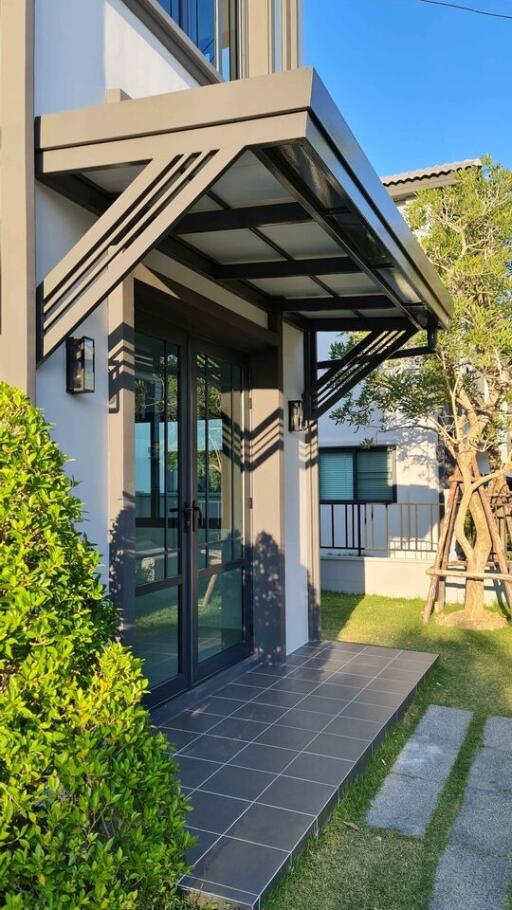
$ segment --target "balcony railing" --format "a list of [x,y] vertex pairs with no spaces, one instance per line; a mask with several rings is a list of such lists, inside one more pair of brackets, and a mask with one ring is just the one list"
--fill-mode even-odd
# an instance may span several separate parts
[[398,556],[412,554],[429,558],[437,549],[443,505],[439,502],[365,503],[320,501],[320,545],[322,550],[341,550],[360,556]]

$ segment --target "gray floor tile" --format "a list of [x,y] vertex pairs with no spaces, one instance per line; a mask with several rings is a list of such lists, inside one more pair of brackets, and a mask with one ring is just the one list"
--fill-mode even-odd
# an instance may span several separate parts
[[370,645],[365,647],[364,652],[364,656],[374,656],[383,657],[388,661],[405,653],[407,653],[400,649],[387,647],[388,646],[376,646]]
[[[349,670],[336,673],[329,681],[328,685],[344,686],[351,689],[355,688],[360,689],[368,684],[368,677],[363,674],[357,674],[350,669]],[[371,674],[371,678],[374,678],[374,674]]]
[[271,785],[257,800],[259,802],[308,814],[318,814],[336,792],[336,788],[325,784],[310,782],[306,788],[304,782],[298,779],[280,775]]
[[231,738],[236,738],[247,742],[251,741],[257,737],[267,728],[268,724],[251,720],[238,718],[232,718],[230,717],[223,720],[215,726],[214,731],[215,735]]
[[512,718],[496,716],[488,719],[485,726],[484,733],[484,745],[488,747],[500,749],[507,752],[512,753]]
[[334,672],[341,669],[345,664],[351,660],[349,655],[342,656],[330,655],[319,655],[321,656],[310,658],[303,666],[308,669],[322,669],[327,671]]
[[230,739],[207,734],[204,734],[199,737],[191,744],[184,748],[180,754],[184,756],[191,756],[221,763],[228,761],[232,756],[242,748],[243,744],[240,740]]
[[238,700],[217,696],[213,696],[202,704],[208,705],[205,709],[211,713],[222,716],[226,716],[235,712],[240,707],[245,704],[245,700]]
[[325,697],[337,699],[347,702],[355,698],[364,686],[367,681],[363,677],[358,677],[359,682],[356,686],[348,685],[340,685],[335,682],[329,682],[321,685],[315,692],[315,697]]
[[199,735],[197,732],[174,730],[163,727],[158,730],[165,735],[169,741],[170,745],[175,751],[182,749],[190,743],[194,741]]
[[356,699],[343,708],[339,716],[347,716],[367,720],[376,721],[383,724],[392,717],[397,709],[392,707],[378,706],[361,702]]
[[315,680],[293,679],[287,677],[275,683],[272,687],[273,690],[284,691],[295,693],[299,693],[304,695],[309,693],[318,686],[318,682]]
[[511,869],[509,863],[504,857],[489,857],[475,851],[449,845],[442,855],[437,869],[433,899],[429,910],[484,910],[502,910],[504,903]]
[[299,752],[285,748],[277,748],[273,746],[255,742],[249,744],[238,754],[232,759],[230,763],[243,767],[275,773],[279,773],[295,758],[299,755]]
[[302,750],[316,736],[316,732],[298,729],[279,724],[277,724],[269,727],[257,737],[257,742],[280,747],[289,748],[295,750]]
[[287,810],[255,803],[235,822],[227,832],[228,836],[289,851],[294,850],[316,823],[315,815],[308,815]]
[[282,663],[270,664],[260,664],[252,671],[250,671],[251,675],[254,674],[260,676],[280,678],[290,672],[294,667],[283,662]]
[[384,680],[400,680],[409,681],[414,684],[420,679],[423,672],[421,668],[420,670],[401,667],[389,666],[389,667],[381,671],[378,678]]
[[292,671],[286,678],[286,680],[302,680],[314,682],[318,685],[324,680],[328,679],[332,674],[322,669],[312,669],[301,667]]
[[321,714],[303,710],[302,711],[300,706],[291,709],[278,720],[277,725],[285,724],[287,726],[296,727],[303,730],[317,732],[323,729],[329,721],[329,715]]
[[258,894],[266,888],[277,872],[288,859],[288,852],[271,847],[259,846],[236,839],[222,837],[202,858],[195,867],[194,874],[197,878]]
[[438,781],[426,781],[420,778],[409,777],[390,772],[372,803],[366,819],[368,825],[376,827],[394,830],[410,836],[423,836],[443,785]]
[[400,656],[394,659],[390,666],[400,668],[417,670],[420,672],[425,671],[431,667],[435,663],[436,659],[435,656],[426,654],[427,655],[415,654],[410,651],[406,657]]
[[381,732],[383,724],[378,721],[371,721],[344,716],[340,716],[333,719],[325,730],[326,733],[346,736],[363,740],[369,742]]
[[292,707],[302,700],[304,696],[302,693],[295,693],[283,691],[279,691],[272,688],[265,691],[255,699],[255,703],[259,703],[278,706],[286,708]]
[[350,669],[350,672],[357,673],[360,671],[365,671],[366,676],[369,670],[372,675],[377,675],[381,670],[385,669],[389,662],[386,658],[367,657],[364,654],[355,658],[347,665]]
[[287,708],[283,707],[252,702],[247,704],[235,712],[233,716],[236,719],[240,718],[258,721],[269,724],[273,723],[284,714]]
[[293,654],[287,655],[286,660],[281,666],[291,669],[295,668],[302,665],[307,661],[308,657],[303,655],[298,654],[295,652],[291,653]]
[[249,686],[252,688],[265,688],[270,686],[276,679],[281,678],[284,674],[269,675],[252,671],[242,675],[242,676],[237,679],[237,685]]
[[219,835],[214,833],[202,830],[197,830],[189,826],[189,833],[194,836],[196,840],[195,846],[189,849],[186,854],[187,864],[194,865],[199,859],[213,844],[218,839]]
[[352,761],[303,752],[286,767],[286,776],[301,778],[304,780],[318,782],[338,787],[349,775],[353,766]]
[[222,767],[210,778],[204,784],[202,789],[221,794],[251,801],[257,798],[261,792],[276,778],[273,774],[240,767],[230,764]]
[[508,856],[511,850],[510,835],[512,828],[512,799],[501,793],[492,793],[467,787],[463,805],[452,828],[449,838],[451,844],[469,848],[495,856]]
[[329,715],[332,717],[337,715],[344,706],[348,703],[349,699],[341,697],[339,698],[334,698],[318,696],[316,694],[307,696],[299,705],[302,710],[312,711]]
[[192,710],[181,712],[171,719],[167,725],[169,729],[174,729],[199,733],[205,733],[218,723],[221,718],[220,716]]
[[384,679],[378,676],[375,681],[373,681],[366,687],[365,692],[380,692],[395,693],[399,695],[409,693],[411,689],[411,680],[404,680]]
[[353,653],[358,653],[365,650],[367,646],[363,643],[351,642],[338,642],[331,642],[327,643],[327,651],[336,653],[340,652]]
[[219,763],[212,762],[201,759],[192,758],[184,756],[176,756],[176,762],[179,769],[180,779],[184,786],[192,788],[198,787],[207,778],[222,767]]
[[223,795],[197,790],[190,796],[191,812],[187,818],[188,823],[193,827],[205,830],[219,834],[223,834],[246,810],[250,806],[250,801],[245,801]]
[[357,702],[359,703],[398,708],[402,701],[405,693],[393,693],[385,691],[378,691],[365,688],[357,697]]
[[[301,849],[308,832],[324,824],[337,803],[342,786],[363,766],[364,760],[398,711],[424,673],[425,661],[392,669],[387,688],[382,669],[393,655],[387,650],[358,644],[333,642],[304,646],[282,663],[253,665],[235,678],[231,674],[203,689],[207,693],[201,701],[201,689],[158,709],[155,716],[166,724],[163,731],[169,740],[174,735],[181,751],[176,760],[182,765],[182,784],[194,807],[188,818],[189,829],[198,832],[202,842],[189,855],[197,860],[195,872],[183,880],[183,888],[200,892],[206,900],[243,910],[261,910],[263,898],[277,877]],[[382,691],[391,695],[392,706],[374,704]],[[369,684],[374,697],[367,702],[359,696]],[[421,780],[423,790],[433,782]]]
[[332,757],[341,758],[352,763],[359,760],[363,754],[369,749],[370,744],[361,740],[344,736],[327,733],[320,733],[307,747],[306,752]]
[[[236,683],[230,683],[219,690],[215,695],[225,698],[230,698],[243,703],[254,698],[259,694],[258,692],[258,688],[254,686],[243,685]],[[265,687],[261,686],[259,691],[263,691]]]

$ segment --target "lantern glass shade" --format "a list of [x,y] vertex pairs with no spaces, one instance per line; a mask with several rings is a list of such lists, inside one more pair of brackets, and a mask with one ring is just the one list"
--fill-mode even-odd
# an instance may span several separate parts
[[289,432],[301,432],[305,430],[304,411],[303,402],[300,398],[299,400],[291,400],[288,402],[289,410]]
[[67,338],[67,391],[72,394],[91,393],[95,391],[95,346],[94,339],[85,336],[80,338]]

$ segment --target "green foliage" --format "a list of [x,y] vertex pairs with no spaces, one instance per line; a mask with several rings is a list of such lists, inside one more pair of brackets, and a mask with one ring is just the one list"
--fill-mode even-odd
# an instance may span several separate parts
[[[436,356],[391,362],[375,372],[339,406],[333,416],[337,422],[346,421],[359,426],[368,425],[377,420],[384,429],[398,422],[417,426],[422,424],[436,429],[453,458],[463,451],[476,450],[492,452],[503,439],[510,422],[512,354],[512,172],[487,160],[482,168],[473,168],[460,172],[453,186],[422,191],[407,207],[406,214],[411,226],[453,297],[454,313],[450,328],[440,333]],[[347,341],[333,344],[332,355],[339,356]],[[410,344],[424,343],[418,336]]]
[[63,472],[63,459],[41,415],[20,392],[0,382],[0,900],[5,910],[76,910],[169,910],[178,906],[177,879],[186,869],[183,855],[190,842],[184,828],[186,802],[181,794],[165,737],[152,733],[147,712],[140,702],[146,685],[138,661],[115,639],[117,619],[97,575],[98,554],[74,526],[81,516],[81,503],[71,495],[72,483]]

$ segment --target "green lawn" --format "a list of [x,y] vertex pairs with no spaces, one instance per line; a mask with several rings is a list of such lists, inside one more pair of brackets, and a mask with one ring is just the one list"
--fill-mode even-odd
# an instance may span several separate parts
[[[370,762],[362,778],[349,786],[330,822],[318,839],[311,841],[307,851],[266,902],[266,910],[428,910],[435,869],[452,823],[461,804],[465,781],[474,753],[480,742],[485,718],[490,714],[512,715],[512,629],[485,633],[443,628],[432,622],[426,627],[420,623],[421,602],[368,596],[351,596],[323,592],[323,637],[330,639],[371,643],[440,653],[440,661],[402,720]],[[475,713],[463,746],[423,840],[365,828],[364,819],[369,803],[429,703],[468,708]],[[512,910],[512,899],[506,909]]]

